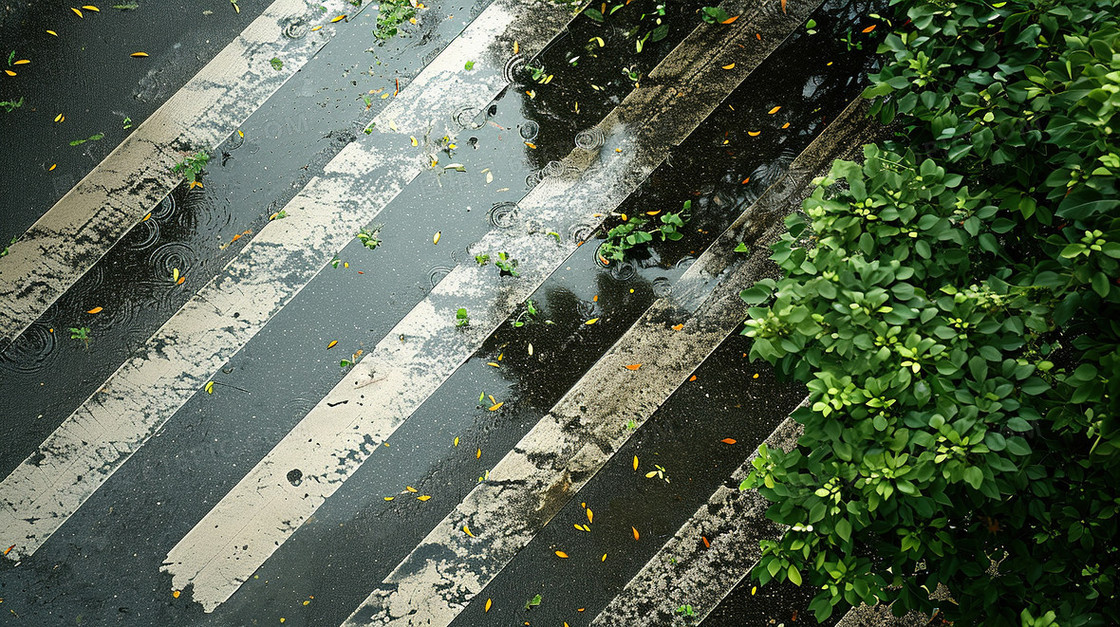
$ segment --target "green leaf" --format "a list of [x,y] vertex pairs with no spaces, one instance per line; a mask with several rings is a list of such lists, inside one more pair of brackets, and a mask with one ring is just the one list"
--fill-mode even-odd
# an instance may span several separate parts
[[735,247],[733,252],[740,253],[749,253],[749,249],[745,243],[741,242]]
[[474,67],[475,63],[472,59],[472,61],[467,61],[464,65],[464,69],[467,71],[472,71]]
[[850,540],[851,537],[852,527],[849,521],[845,518],[840,518],[837,522],[835,528],[836,533],[840,536],[840,538],[846,542]]
[[798,586],[802,585],[802,579],[801,575],[797,569],[792,565],[790,565],[787,571],[788,579],[793,583]]

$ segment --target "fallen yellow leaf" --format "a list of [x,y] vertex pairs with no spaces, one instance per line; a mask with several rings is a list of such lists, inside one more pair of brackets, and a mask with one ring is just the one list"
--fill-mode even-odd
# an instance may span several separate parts
[[431,495],[425,495],[417,497],[417,501],[418,500],[422,502],[426,501],[433,497],[429,496]]
[[13,65],[20,65],[29,64],[30,60],[25,59],[21,59],[14,62]]
[[487,362],[487,365],[494,367],[499,367],[501,366],[497,363],[493,362]]
[[683,323],[679,323],[681,324],[673,325],[671,328],[674,330],[679,331],[683,329]]
[[639,462],[639,458],[635,455],[633,458],[633,468],[636,472],[638,470]]
[[205,390],[208,394],[212,394],[213,392],[214,383],[213,381],[209,381],[205,386]]
[[498,402],[489,408],[489,411],[495,411],[502,407],[504,404],[504,402]]
[[5,73],[9,76],[13,76],[13,77],[17,75],[17,73],[11,70],[9,70],[5,69]]
[[48,169],[48,171],[53,171],[57,166],[57,164],[52,164]]
[[635,527],[632,527],[632,530],[633,536],[635,540],[639,540],[640,536],[640,535],[638,531]]
[[557,550],[555,553],[559,558],[566,559],[569,557],[565,552]]
[[58,35],[55,31],[51,30],[46,30],[47,33],[53,36],[57,37]]
[[319,30],[323,28],[323,27],[321,24],[310,29],[311,32],[314,32]]
[[480,459],[481,455],[481,450],[479,447],[476,452],[476,459]]
[[471,537],[475,537],[475,536],[469,528],[469,526],[465,525],[463,527],[463,532],[464,530],[465,534]]
[[84,18],[84,16],[80,10],[76,8],[71,7],[71,11],[75,13],[79,18]]
[[776,106],[767,112],[771,115],[777,112],[781,109],[781,106]]
[[433,236],[433,240],[432,240],[434,245],[439,243],[441,236],[441,231],[437,231],[437,233]]
[[136,58],[144,57],[148,57],[149,55],[148,53],[144,52],[135,52],[130,54],[131,57],[138,57]]
[[456,447],[460,444],[459,443],[460,438],[456,436],[453,442],[453,446]]
[[587,518],[589,522],[589,523],[593,523],[593,512],[589,507],[586,511]]
[[86,312],[86,313],[91,314],[95,314],[99,313],[104,309],[100,306],[97,306]]
[[748,131],[748,135],[752,137],[756,137],[760,135],[762,131]]
[[606,562],[605,561],[607,557],[607,555],[608,554],[604,553],[601,559],[602,562]]
[[537,147],[534,143],[526,141],[525,144],[527,146],[531,149],[536,149]]
[[395,497],[391,496],[386,496],[388,497],[383,497],[385,501],[390,501],[394,500]]
[[586,321],[585,324],[587,325],[591,325],[595,323],[600,319],[598,318],[593,318],[591,319]]
[[99,12],[99,10],[96,6],[92,5],[84,5],[80,8],[95,12]]
[[346,14],[342,14],[333,18],[330,23],[336,23],[346,18],[347,16]]
[[488,598],[485,604],[484,611],[484,613],[489,611],[491,609],[492,605],[492,599]]
[[729,70],[733,69],[735,67],[735,63],[732,63],[721,67],[723,68],[721,69]]
[[411,144],[414,148],[418,146],[418,141],[414,136],[410,136],[410,140]]
[[181,593],[179,590],[174,590],[172,593],[173,598],[179,598],[179,597]]
[[515,40],[513,43],[513,53],[514,55],[518,54],[519,50],[519,45],[518,41]]
[[416,493],[419,491],[418,490],[411,486],[406,486],[405,490],[411,493]]

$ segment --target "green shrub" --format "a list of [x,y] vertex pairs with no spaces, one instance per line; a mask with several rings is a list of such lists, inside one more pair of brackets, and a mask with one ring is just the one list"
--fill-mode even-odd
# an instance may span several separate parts
[[1111,2],[902,2],[910,23],[885,39],[878,52],[887,56],[867,95],[876,98],[874,113],[902,127],[896,140],[867,148],[863,166],[838,161],[798,214],[788,218],[789,232],[772,249],[784,277],[760,283],[742,294],[753,306],[744,332],[754,338],[751,356],[766,359],[808,386],[809,406],[794,413],[806,432],[792,453],[763,450],[743,487],[758,486],[774,503],[768,514],[791,529],[780,541],[763,543],[764,556],[753,574],[763,583],[776,578],[821,589],[811,605],[819,619],[848,604],[893,600],[898,611],[934,608],[928,594],[940,583],[947,585],[957,604],[940,603],[948,618],[969,624],[1018,625],[1045,619],[1063,627],[1115,621],[1120,499],[1120,375],[1120,222],[1116,184],[1120,172],[1120,149],[1114,137],[1120,103],[1120,38]]

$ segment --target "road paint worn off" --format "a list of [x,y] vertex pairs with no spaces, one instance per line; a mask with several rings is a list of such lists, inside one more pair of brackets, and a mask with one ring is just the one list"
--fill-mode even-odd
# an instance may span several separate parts
[[[347,146],[285,208],[288,218],[269,222],[238,256],[160,328],[147,343],[143,354],[126,362],[30,456],[0,484],[0,544],[16,546],[6,556],[14,561],[33,553],[41,545],[242,346],[252,338],[274,314],[295,296],[351,238],[427,166],[419,155],[404,151],[408,141],[384,124],[373,134]],[[397,110],[403,122],[428,114],[449,121],[451,112],[466,106],[482,107],[504,87],[495,36],[506,33],[520,3],[507,0],[494,3],[472,23],[463,44],[452,44],[425,72],[436,72],[459,89],[442,93],[441,109],[419,110],[406,104],[418,91],[406,87]],[[554,8],[554,25],[535,39],[525,38],[527,50],[538,50],[569,16]],[[478,63],[470,79],[484,85],[480,88],[457,77],[462,54],[492,61]],[[380,151],[377,146],[393,147],[393,154]],[[545,10],[533,14],[538,23]],[[284,272],[283,280],[277,280],[278,268]]]
[[[169,553],[163,570],[172,573],[174,588],[182,589],[193,583],[193,597],[209,612],[229,598],[249,575],[371,454],[371,450],[394,430],[418,402],[446,378],[440,373],[454,360],[451,370],[474,350],[468,348],[459,361],[454,361],[465,346],[482,344],[485,302],[498,292],[494,277],[482,278],[477,265],[469,271],[453,272],[348,374],[346,378]],[[547,2],[505,0],[493,3],[406,88],[401,99],[384,109],[374,123],[383,136],[373,142],[406,146],[405,137],[428,132],[432,123],[450,125],[453,113],[467,107],[482,108],[507,85],[500,72],[515,36],[521,50],[531,54],[543,48],[572,16],[564,7]],[[548,241],[557,265],[570,253],[570,247],[561,248],[544,232],[516,237],[507,232],[490,236],[478,245],[524,258]],[[454,334],[454,310],[468,302],[481,303],[471,310],[472,328]],[[303,478],[297,491],[287,480],[286,473],[299,467]],[[461,72],[463,58],[482,59],[470,74]],[[511,309],[523,298],[506,295],[506,308]],[[556,222],[556,217],[543,210],[537,217]],[[492,314],[496,327],[507,314]],[[457,130],[444,126],[444,133],[453,138]],[[611,170],[611,175],[624,176],[630,172]],[[532,272],[525,270],[523,281],[531,280]],[[411,174],[414,178],[423,166],[418,164]]]
[[[755,491],[743,491],[722,485],[674,535],[591,623],[597,627],[651,627],[671,623],[681,605],[693,605],[700,622],[743,580],[760,557],[759,540],[778,538],[785,530],[766,520],[765,513],[770,503]],[[736,222],[711,249],[720,253],[709,258],[713,261],[735,255],[735,243],[751,236],[742,231],[760,214],[772,216],[766,232],[750,246],[766,253],[784,230],[782,218],[791,210],[797,208],[813,189],[811,180],[827,173],[833,159],[856,159],[862,145],[875,140],[874,128],[866,118],[867,101],[857,97],[791,165],[791,170],[760,197],[755,209]],[[801,426],[787,417],[765,441],[768,447],[790,451],[801,433]],[[729,482],[736,486],[749,474],[755,453],[731,475]],[[732,279],[722,281],[734,290],[752,284],[760,275],[746,280]],[[743,317],[721,320],[728,335],[736,330]],[[702,275],[719,276],[712,263]],[[711,547],[702,549],[701,535],[712,540]],[[702,257],[694,267],[709,261]]]
[[[758,42],[735,31],[724,30],[721,38],[701,27],[682,44],[706,55],[713,46],[738,59],[736,72],[725,71],[714,57],[680,77],[688,91],[664,85],[638,88],[599,125],[607,138],[600,162],[590,153],[576,149],[567,159],[579,178],[546,178],[519,205],[526,218],[524,233],[493,231],[473,248],[478,252],[506,251],[522,262],[520,279],[503,283],[474,264],[458,266],[417,306],[248,474],[170,551],[164,569],[172,574],[175,588],[193,587],[193,598],[210,611],[224,601],[349,478],[385,439],[481,345],[483,340],[570,255],[575,243],[556,243],[547,232],[565,233],[578,223],[595,227],[604,219],[589,216],[588,207],[604,212],[618,206],[667,156],[667,147],[685,138],[783,39]],[[757,10],[758,26],[788,35],[805,16]],[[390,109],[379,115],[378,127],[391,120],[403,134],[427,127],[423,110],[407,116]],[[461,306],[471,311],[471,326],[461,331],[454,326],[455,311]],[[299,468],[303,479],[297,489],[286,480],[288,471]],[[806,16],[817,4],[802,8]],[[431,106],[444,106],[437,98]]]
[[[772,269],[765,244],[775,239],[782,229],[782,217],[798,207],[811,188],[810,181],[836,157],[859,145],[865,125],[852,122],[866,110],[858,100],[793,162],[790,172],[758,199],[683,275],[671,296],[657,300],[633,327],[597,362],[535,427],[490,472],[489,479],[474,489],[383,582],[348,619],[346,625],[447,625],[479,593],[632,436],[631,421],[640,427],[688,377],[742,322],[747,308],[737,293]],[[746,256],[733,252],[739,242],[749,242],[756,253]],[[624,367],[634,362],[644,365],[636,371]],[[471,537],[457,531],[466,526],[474,532]]]
[[[293,75],[329,40],[336,27],[325,28],[294,40],[282,34],[293,18],[318,19],[318,4],[300,0],[277,0],[144,122],[28,230],[0,261],[0,350],[17,337],[44,312],[182,179],[169,170],[187,151],[212,150]],[[327,0],[323,3],[331,15],[350,5],[342,0]],[[283,69],[276,71],[268,60],[278,56],[284,59]]]

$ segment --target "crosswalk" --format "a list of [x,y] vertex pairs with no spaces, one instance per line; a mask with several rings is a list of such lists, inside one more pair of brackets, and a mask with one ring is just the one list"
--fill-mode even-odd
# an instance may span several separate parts
[[[260,580],[290,542],[333,534],[316,524],[347,505],[336,498],[391,450],[397,433],[485,354],[497,333],[580,257],[585,239],[638,192],[670,157],[821,4],[725,2],[724,11],[740,16],[738,28],[699,24],[614,109],[585,129],[584,142],[539,173],[528,191],[447,266],[432,271],[433,288],[408,298],[377,340],[353,355],[334,385],[278,423],[263,427],[244,443],[220,444],[222,437],[253,432],[252,422],[229,415],[227,425],[207,425],[201,417],[215,382],[249,394],[221,375],[265,341],[289,310],[305,307],[351,240],[436,168],[431,138],[464,143],[492,103],[520,89],[508,64],[533,57],[570,34],[572,7],[534,0],[495,0],[399,91],[360,135],[329,160],[261,230],[101,384],[0,484],[0,545],[8,548],[0,581],[44,581],[50,566],[82,555],[82,545],[123,547],[129,535],[98,541],[98,529],[135,528],[113,512],[141,512],[149,525],[133,573],[117,567],[114,581],[143,580],[128,595],[155,617],[188,611],[191,623],[228,624],[238,597],[260,598]],[[409,534],[417,544],[388,551],[375,572],[348,582],[326,614],[347,625],[475,625],[484,591],[581,492],[728,336],[734,334],[745,313],[737,292],[766,272],[764,243],[775,236],[781,216],[797,208],[813,177],[870,136],[856,104],[842,111],[755,202],[682,273],[670,292],[639,308],[615,341],[561,398],[529,421],[479,481]],[[194,145],[215,146],[329,41],[272,36],[306,6],[279,0],[196,79],[211,97],[199,98],[194,81],[164,105],[190,128],[161,126],[158,112],[137,131],[135,145],[150,150],[188,132]],[[649,582],[676,580],[705,616],[749,569],[736,536],[776,531],[759,518],[758,497],[720,487],[711,498],[756,512],[754,516],[712,518],[704,506],[612,598],[577,624],[660,624],[684,598]],[[172,182],[157,154],[144,154],[162,172],[81,251],[86,266],[27,245],[0,262],[0,296],[12,300],[4,331],[15,339],[164,195]],[[111,156],[43,218],[94,212],[92,185],[105,197],[110,176],[141,177],[125,156]],[[215,89],[223,74],[275,52],[280,45],[292,66],[276,76],[249,76],[237,93]],[[720,540],[665,575],[666,554],[680,555],[700,527]],[[501,252],[521,261],[517,278],[502,277],[474,257]],[[197,492],[194,500],[153,480],[177,476]],[[38,253],[60,265],[30,268]],[[104,567],[85,565],[71,578],[87,577]],[[447,235],[432,223],[431,247]],[[43,289],[31,295],[22,285],[39,280]],[[469,312],[469,325],[455,324],[459,309]],[[770,437],[790,439],[788,422]],[[240,453],[226,459],[216,452],[224,446]],[[324,604],[309,594],[299,608]],[[735,252],[742,242],[751,242],[752,254]],[[633,607],[660,608],[635,617]],[[724,561],[731,569],[712,577]],[[157,511],[175,502],[174,514]]]

